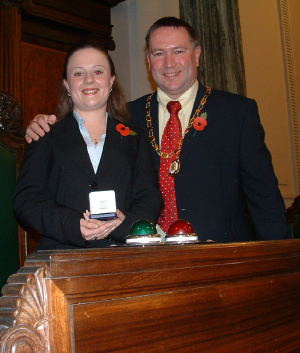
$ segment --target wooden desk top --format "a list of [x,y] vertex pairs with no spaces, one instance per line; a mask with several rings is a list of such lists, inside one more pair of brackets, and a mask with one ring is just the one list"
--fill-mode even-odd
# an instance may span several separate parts
[[[213,243],[190,245],[162,245],[147,247],[123,247],[93,250],[49,251],[38,252],[29,256],[23,268],[16,274],[10,277],[8,283],[3,289],[3,296],[0,300],[0,352],[13,352],[4,347],[9,344],[19,348],[22,334],[24,345],[24,324],[30,332],[30,341],[43,348],[42,352],[219,352],[300,352],[300,240],[218,244]],[[32,348],[32,344],[28,344],[32,352],[41,352]]]

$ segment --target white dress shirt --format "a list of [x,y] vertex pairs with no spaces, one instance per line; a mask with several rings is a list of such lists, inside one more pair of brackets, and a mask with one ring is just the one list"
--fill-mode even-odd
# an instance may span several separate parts
[[[78,124],[80,132],[82,135],[85,142],[87,146],[87,150],[95,173],[96,175],[97,171],[101,158],[105,141],[106,135],[104,133],[96,147],[92,140],[92,139],[84,125],[83,125],[85,120],[81,116],[79,113],[74,110],[73,109],[73,113],[76,120]],[[108,114],[107,112],[106,115],[106,119],[107,121]]]
[[[184,133],[188,124],[192,111],[196,97],[199,84],[197,79],[192,87],[188,90],[175,101],[180,101],[182,108],[179,113],[179,118],[181,122],[182,130],[182,134]],[[157,90],[157,99],[159,103],[159,146],[161,143],[162,136],[166,125],[170,117],[170,113],[168,111],[166,106],[168,102],[174,100],[169,97],[159,88]]]

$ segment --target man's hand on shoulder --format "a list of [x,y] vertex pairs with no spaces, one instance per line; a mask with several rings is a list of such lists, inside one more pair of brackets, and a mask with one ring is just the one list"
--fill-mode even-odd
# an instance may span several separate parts
[[27,142],[30,143],[34,140],[36,141],[41,137],[45,136],[45,132],[49,132],[50,130],[50,126],[48,125],[54,125],[52,124],[56,123],[57,119],[55,115],[48,115],[38,114],[30,123],[26,130],[26,134],[25,137]]

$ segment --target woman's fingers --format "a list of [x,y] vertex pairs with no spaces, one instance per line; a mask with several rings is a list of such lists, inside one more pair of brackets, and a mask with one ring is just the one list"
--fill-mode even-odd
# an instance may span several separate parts
[[118,209],[117,212],[118,219],[111,221],[100,221],[96,219],[90,219],[89,217],[91,213],[87,210],[83,215],[85,217],[80,220],[80,227],[82,235],[84,239],[89,241],[94,240],[98,240],[103,239],[109,235],[112,231],[122,223],[126,216]]
[[95,220],[87,220],[83,217],[80,221],[80,227],[83,238],[90,241],[91,240],[96,240],[103,239],[109,235],[115,228],[117,226],[117,222],[115,221],[111,222],[107,222]]

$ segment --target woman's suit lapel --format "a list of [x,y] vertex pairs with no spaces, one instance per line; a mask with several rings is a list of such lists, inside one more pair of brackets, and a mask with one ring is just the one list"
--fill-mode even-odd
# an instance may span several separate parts
[[81,134],[76,120],[73,115],[70,115],[62,121],[57,131],[57,138],[60,145],[65,156],[67,161],[70,162],[83,172],[93,178],[95,178],[95,174],[88,153],[86,144]]
[[121,145],[121,138],[125,138],[116,130],[118,123],[112,118],[108,116],[107,121],[107,128],[105,142],[102,155],[99,166],[97,171],[96,176],[98,180],[102,178],[112,167],[118,163],[119,155],[118,151],[122,148]]
[[121,134],[116,129],[117,123],[112,118],[108,117],[107,122],[107,126],[106,137],[102,155],[96,175],[95,173],[88,153],[86,144],[79,130],[78,123],[72,114],[64,120],[62,122],[57,130],[58,141],[67,160],[80,169],[80,171],[86,174],[92,178],[92,180],[101,179],[118,160],[118,149],[122,147],[119,146],[121,139]]

